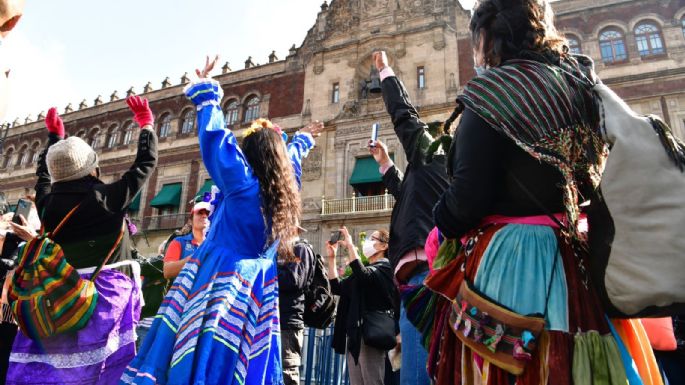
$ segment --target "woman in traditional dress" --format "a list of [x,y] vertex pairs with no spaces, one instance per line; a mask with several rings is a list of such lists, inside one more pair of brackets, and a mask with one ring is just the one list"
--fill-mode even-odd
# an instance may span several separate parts
[[600,135],[599,112],[590,86],[596,81],[590,58],[570,55],[564,41],[554,30],[551,8],[545,0],[482,0],[476,4],[470,25],[477,76],[466,85],[457,112],[464,108],[447,161],[451,185],[434,209],[435,222],[441,234],[460,249],[445,258],[449,245],[444,245],[425,284],[450,302],[438,304],[430,342],[432,374],[437,384],[529,385],[534,384],[660,384],[659,374],[641,326],[632,321],[609,322],[585,270],[587,265],[585,216],[579,206],[594,194],[608,150]]
[[[130,241],[124,218],[130,204],[152,173],[157,164],[157,137],[153,128],[154,118],[146,100],[135,96],[126,100],[137,123],[141,127],[136,157],[130,169],[114,182],[106,184],[99,180],[98,154],[85,142],[75,135],[66,139],[64,125],[55,108],[49,110],[46,119],[48,142],[38,161],[36,191],[36,205],[42,224],[52,240],[61,246],[67,263],[79,272],[82,278],[89,280],[96,270],[104,265],[93,280],[99,296],[92,314],[82,329],[43,338],[28,335],[20,330],[13,343],[6,383],[14,385],[53,384],[115,385],[127,365],[135,355],[135,329],[140,313],[140,280],[129,277],[129,266],[136,267],[138,263],[132,261]],[[16,288],[21,294],[25,283],[30,288],[30,281],[17,269],[9,299],[14,300]],[[65,309],[60,314],[70,314],[70,305],[60,305],[53,309]],[[58,310],[46,314],[53,316]],[[85,321],[85,317],[73,318]]]
[[245,133],[241,146],[231,131],[226,128],[220,104],[224,93],[219,83],[206,77],[217,62],[207,62],[203,71],[197,71],[200,80],[186,87],[185,93],[198,108],[198,126],[201,155],[206,168],[220,192],[212,202],[211,227],[205,240],[182,270],[167,295],[137,357],[128,367],[121,380],[125,384],[282,384],[276,254],[288,255],[293,253],[292,244],[286,241],[295,238],[300,212],[300,203],[296,176],[291,161],[298,164],[314,142],[309,132],[300,132],[293,139],[298,148],[289,150],[278,127],[265,119],[256,120]]

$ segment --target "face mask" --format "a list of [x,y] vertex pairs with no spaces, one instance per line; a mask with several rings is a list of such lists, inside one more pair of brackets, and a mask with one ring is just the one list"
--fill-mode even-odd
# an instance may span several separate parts
[[365,240],[362,247],[363,254],[368,258],[370,258],[378,252],[374,246],[375,241],[371,240]]

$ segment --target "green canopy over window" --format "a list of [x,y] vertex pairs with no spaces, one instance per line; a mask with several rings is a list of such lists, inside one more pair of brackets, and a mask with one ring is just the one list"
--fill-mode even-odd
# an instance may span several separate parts
[[130,204],[128,208],[129,211],[137,211],[140,209],[141,193],[139,192],[134,198]]
[[9,212],[15,212],[17,206],[16,204],[13,204],[9,205]]
[[206,179],[204,183],[198,191],[196,195],[195,196],[195,200],[201,200],[203,197],[205,193],[207,193],[211,192],[211,188],[214,184],[212,180],[213,179]]
[[180,199],[182,187],[182,183],[175,183],[173,184],[169,184],[163,185],[162,189],[160,190],[150,203],[151,207],[161,208],[162,207],[171,206],[178,207],[180,204]]
[[[379,166],[372,156],[367,157],[357,158],[353,172],[349,180],[349,184],[352,185],[382,182],[382,176],[379,171]],[[390,154],[391,159],[394,159],[394,154]]]

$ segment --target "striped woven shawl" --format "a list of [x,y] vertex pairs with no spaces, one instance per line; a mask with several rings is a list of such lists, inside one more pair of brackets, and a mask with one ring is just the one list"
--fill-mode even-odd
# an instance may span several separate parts
[[490,126],[512,139],[518,146],[537,159],[547,162],[558,169],[565,179],[564,198],[571,233],[575,234],[579,210],[579,185],[598,186],[605,159],[608,153],[606,143],[601,139],[598,109],[591,89],[592,85],[575,59],[571,57],[562,60],[561,66],[553,66],[530,60],[512,60],[499,67],[492,68],[483,75],[474,78],[466,86],[464,92],[458,99],[487,122]]

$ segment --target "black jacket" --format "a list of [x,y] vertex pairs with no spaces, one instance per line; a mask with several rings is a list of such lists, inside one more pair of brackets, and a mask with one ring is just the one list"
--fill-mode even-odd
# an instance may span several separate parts
[[439,154],[434,156],[431,162],[426,161],[426,151],[433,140],[427,130],[427,125],[420,120],[418,113],[412,105],[403,84],[394,75],[383,80],[382,90],[386,108],[391,117],[395,131],[404,149],[408,163],[404,174],[393,165],[383,176],[383,181],[389,191],[396,199],[391,218],[388,256],[394,268],[405,253],[420,247],[424,247],[427,236],[433,227],[432,208],[449,185],[446,169],[446,156]]
[[[41,153],[36,174],[38,178],[35,188],[36,192],[36,203],[39,215],[46,231],[52,231],[73,207],[80,203],[82,204],[53,239],[61,246],[68,262],[75,268],[91,267],[100,265],[114,244],[122,228],[128,206],[150,176],[157,164],[157,136],[152,130],[142,129],[139,137],[137,154],[133,165],[118,181],[106,184],[94,177],[89,176],[73,181],[58,182],[51,184],[46,162],[47,149],[59,140],[57,136],[50,134],[47,148]],[[131,259],[130,240],[128,231],[124,231],[122,242],[110,259],[108,263]]]
[[299,330],[304,328],[304,312],[305,290],[311,285],[314,275],[314,267],[315,255],[311,245],[306,240],[302,240],[294,244],[294,249],[295,255],[299,258],[299,262],[291,262],[283,263],[279,262],[277,267],[279,288],[279,310],[280,314],[281,328],[285,330]]
[[397,310],[398,294],[393,281],[393,271],[389,261],[384,258],[368,266],[363,266],[359,258],[351,263],[352,274],[344,279],[330,279],[332,293],[340,296],[335,320],[332,347],[338,354],[346,354],[346,341],[348,350],[356,361],[359,355],[362,340],[361,331],[361,325],[362,317],[365,311],[384,310]]
[[[452,181],[450,187],[440,199],[434,210],[435,223],[446,238],[459,238],[469,230],[477,226],[483,218],[489,215],[522,216],[543,215],[547,214],[519,186],[517,180],[526,187],[547,210],[553,213],[564,212],[563,195],[560,187],[563,183],[563,177],[553,166],[535,159],[517,146],[512,140],[499,133],[474,112],[467,108],[463,113],[455,135],[449,155],[449,174]],[[581,194],[588,197],[591,192],[581,186]]]

